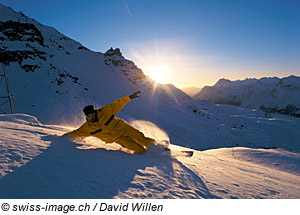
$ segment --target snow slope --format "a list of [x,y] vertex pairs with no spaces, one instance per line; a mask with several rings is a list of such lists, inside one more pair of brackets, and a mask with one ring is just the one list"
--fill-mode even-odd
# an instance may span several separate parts
[[277,113],[286,114],[294,116],[300,116],[300,77],[294,76],[290,76],[282,79],[276,77],[272,78],[250,79],[232,81],[224,79],[220,79],[214,86],[210,87],[206,86],[198,93],[193,97],[200,100],[206,100],[218,104],[228,104],[251,109],[260,109],[269,113]]
[[[72,142],[60,136],[67,128],[42,124],[34,117],[22,114],[16,115],[0,115],[0,198],[300,198],[300,154],[290,152],[280,149],[254,149],[238,147],[233,149],[224,148],[204,151],[195,150],[195,154],[192,158],[180,157],[173,157],[154,149],[143,155],[135,155],[121,150],[116,144],[106,145],[95,139],[90,138],[76,142]],[[156,130],[156,134],[160,135],[164,132]],[[173,145],[172,148],[180,148]]]

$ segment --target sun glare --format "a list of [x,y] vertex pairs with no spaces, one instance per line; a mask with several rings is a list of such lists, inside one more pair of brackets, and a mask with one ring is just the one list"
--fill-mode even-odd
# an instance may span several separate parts
[[164,84],[168,83],[168,79],[169,75],[170,72],[168,67],[163,65],[156,65],[149,68],[149,77],[153,80],[158,83]]

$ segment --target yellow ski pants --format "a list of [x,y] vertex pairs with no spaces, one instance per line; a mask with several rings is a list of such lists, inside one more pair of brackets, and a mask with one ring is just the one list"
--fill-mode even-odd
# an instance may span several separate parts
[[124,134],[114,141],[115,142],[130,150],[132,150],[137,154],[141,154],[146,152],[148,147],[153,143],[155,142],[155,140],[151,138],[145,137],[145,135],[141,132],[130,125],[126,123],[125,122],[124,125]]

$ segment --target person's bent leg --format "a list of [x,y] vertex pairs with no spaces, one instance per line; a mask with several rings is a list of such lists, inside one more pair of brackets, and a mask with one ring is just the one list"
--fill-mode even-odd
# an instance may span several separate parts
[[146,152],[147,150],[141,145],[137,143],[129,137],[121,137],[119,138],[118,138],[115,142],[123,146],[123,147],[128,149],[134,151],[134,153],[138,154],[142,154]]
[[155,140],[151,138],[147,137],[141,132],[130,125],[128,124],[127,123],[126,128],[124,134],[124,135],[128,136],[132,139],[139,144],[143,146],[148,147],[153,143],[155,142]]

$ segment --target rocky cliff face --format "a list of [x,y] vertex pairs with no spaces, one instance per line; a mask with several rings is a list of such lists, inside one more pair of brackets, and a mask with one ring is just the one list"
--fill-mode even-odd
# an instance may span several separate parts
[[[0,48],[0,62],[7,64],[10,62],[17,62],[21,68],[28,72],[34,72],[35,69],[40,68],[40,65],[36,64],[24,63],[28,60],[34,60],[37,58],[46,61],[46,52],[40,50],[41,47],[46,49],[46,45],[44,43],[44,39],[41,33],[33,24],[29,23],[21,23],[10,20],[6,21],[0,22],[0,40],[2,44]],[[24,46],[22,50],[18,49],[17,50],[13,48],[11,43],[18,43],[22,42]]]
[[119,48],[115,49],[111,48],[104,53],[105,58],[104,61],[107,66],[110,67],[113,72],[114,72],[117,67],[119,69],[122,74],[128,77],[127,79],[134,84],[151,82],[150,78],[144,74],[142,70],[137,67],[133,62],[124,58]]

